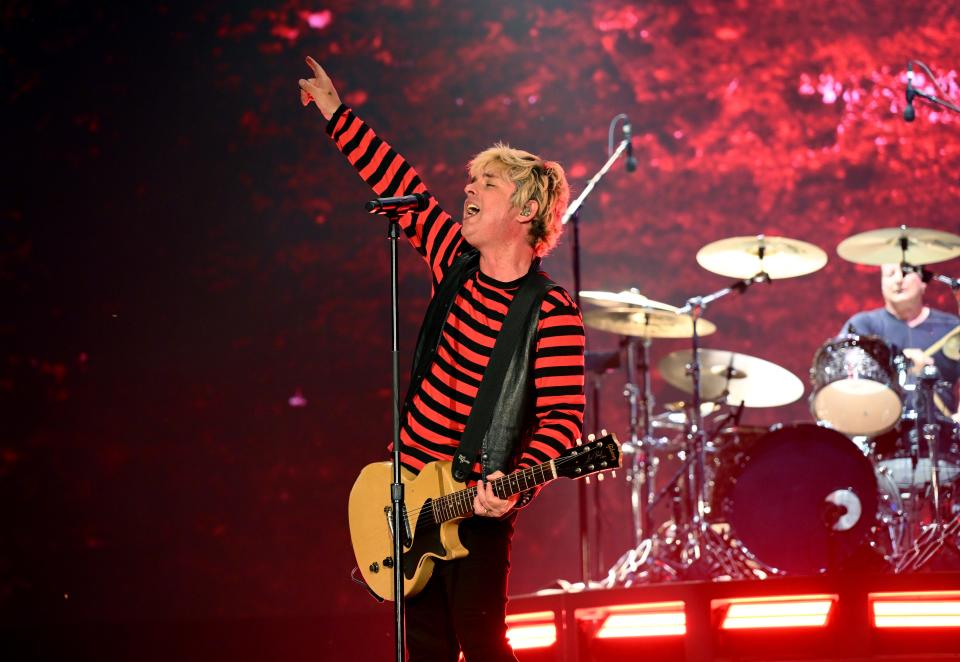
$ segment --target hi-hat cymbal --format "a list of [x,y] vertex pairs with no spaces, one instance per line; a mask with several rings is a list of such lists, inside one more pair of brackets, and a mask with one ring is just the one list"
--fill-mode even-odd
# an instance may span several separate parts
[[948,260],[960,256],[960,236],[938,230],[901,226],[897,228],[888,228],[869,231],[854,235],[842,241],[837,247],[837,253],[843,258],[851,262],[868,265],[898,264],[904,262],[913,265],[926,265]]
[[596,305],[607,307],[616,307],[635,306],[673,312],[677,309],[672,306],[652,300],[639,293],[638,289],[633,288],[618,292],[596,291],[580,291],[580,297]]
[[[665,411],[651,417],[651,426],[656,429],[663,429],[684,430],[689,426],[688,416],[693,410],[691,403],[680,401],[668,403],[664,406]],[[701,402],[701,417],[708,417],[720,410],[723,406],[711,401]]]
[[[797,400],[803,395],[804,387],[803,382],[791,372],[774,363],[752,356],[723,350],[701,349],[701,396],[703,400],[722,401],[737,407],[742,401],[746,407],[774,407],[788,404]],[[687,366],[691,363],[692,351],[680,350],[671,353],[662,358],[658,365],[660,372],[668,383],[689,393],[693,391],[692,379],[687,373]]]
[[781,279],[805,275],[817,271],[827,263],[827,254],[820,248],[810,243],[783,237],[757,235],[733,237],[716,241],[702,247],[696,256],[697,262],[706,269],[714,273],[740,279],[750,278],[762,272],[768,274],[771,279]]
[[[693,335],[693,321],[691,316],[679,314],[676,308],[669,307],[673,310],[664,310],[634,306],[600,308],[585,312],[583,316],[584,324],[589,327],[622,335],[652,338],[687,338]],[[716,325],[700,317],[697,323],[698,336],[710,335],[716,331]]]

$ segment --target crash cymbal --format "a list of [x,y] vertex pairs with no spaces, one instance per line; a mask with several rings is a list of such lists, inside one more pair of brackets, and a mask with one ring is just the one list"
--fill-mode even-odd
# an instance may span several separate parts
[[[598,308],[584,313],[584,325],[600,330],[628,336],[636,336],[650,338],[687,338],[693,336],[692,316],[678,314],[676,307],[669,310],[662,310],[632,306]],[[700,317],[697,326],[698,336],[705,336],[716,332],[716,325]]]
[[635,306],[673,312],[677,309],[672,306],[652,300],[639,293],[638,289],[633,288],[618,292],[596,291],[580,291],[581,299],[600,306],[613,307]]
[[897,228],[888,228],[869,231],[854,235],[842,241],[837,247],[837,253],[843,258],[851,262],[867,265],[897,264],[903,262],[913,265],[926,265],[951,259],[960,256],[960,236],[938,230],[901,226]]
[[[804,387],[802,381],[791,372],[771,362],[752,356],[723,350],[701,349],[701,396],[704,401],[723,401],[736,407],[742,402],[748,407],[771,407],[784,405],[796,401],[803,395]],[[666,355],[658,364],[659,370],[667,382],[689,393],[693,392],[692,379],[687,373],[687,367],[691,360],[692,352],[688,350],[679,350]]]
[[817,271],[827,263],[827,256],[825,252],[813,244],[783,237],[757,235],[734,237],[713,242],[700,249],[696,256],[697,262],[706,269],[714,273],[740,279],[750,278],[764,271],[773,280],[805,275]]

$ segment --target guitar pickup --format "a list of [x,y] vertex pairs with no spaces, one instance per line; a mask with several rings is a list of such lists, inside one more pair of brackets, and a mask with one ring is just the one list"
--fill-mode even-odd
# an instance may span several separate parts
[[[409,520],[405,505],[404,503],[403,519],[405,534],[403,542],[404,547],[409,547],[412,543],[412,532],[410,528]],[[387,522],[388,529],[390,533],[391,541],[394,539],[394,519],[392,515],[392,507],[389,506],[384,507],[384,512]]]

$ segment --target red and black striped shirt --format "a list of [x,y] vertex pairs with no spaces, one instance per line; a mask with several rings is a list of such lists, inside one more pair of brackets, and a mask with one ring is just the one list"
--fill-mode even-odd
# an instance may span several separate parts
[[[507,309],[522,280],[501,283],[477,271],[460,288],[444,326],[437,355],[414,397],[407,416],[401,422],[401,463],[416,474],[428,462],[453,459]],[[523,469],[555,458],[581,435],[584,407],[584,331],[581,316],[569,294],[560,287],[550,290],[542,302],[536,337],[534,373],[536,429],[517,466]],[[379,197],[428,192],[415,170],[348,107],[342,105],[329,120],[326,130],[342,152]],[[404,215],[399,222],[404,233],[430,267],[434,287],[439,284],[454,258],[468,246],[461,236],[461,226],[431,197],[427,210]],[[476,464],[472,481],[480,477],[480,464]]]

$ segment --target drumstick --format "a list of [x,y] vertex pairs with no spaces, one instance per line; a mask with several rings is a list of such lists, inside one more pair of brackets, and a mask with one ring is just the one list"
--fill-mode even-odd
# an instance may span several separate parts
[[[923,352],[923,356],[928,358],[937,352],[955,335],[960,331],[960,325],[957,325],[925,350]],[[934,393],[934,402],[937,408],[942,413],[948,417],[952,417],[952,413],[948,410],[939,394]]]
[[960,325],[957,325],[942,337],[925,350],[923,351],[923,355],[928,358],[930,357],[938,351],[949,341],[951,337],[960,332]]

